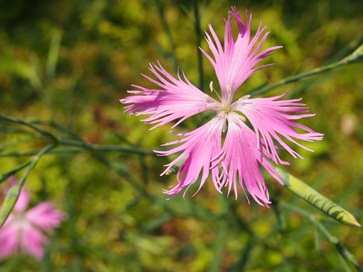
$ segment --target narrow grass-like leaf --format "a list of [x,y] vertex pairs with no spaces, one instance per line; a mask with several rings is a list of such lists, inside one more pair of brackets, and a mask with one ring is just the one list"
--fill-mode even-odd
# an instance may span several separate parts
[[14,169],[4,174],[0,175],[0,183],[1,183],[5,180],[11,176],[15,175],[17,172],[23,169],[32,163],[30,162],[32,161],[28,161],[20,165]]
[[346,271],[350,271],[347,262],[351,263],[355,268],[358,272],[363,272],[362,268],[360,266],[358,261],[353,254],[350,253],[348,249],[344,247],[344,245],[340,242],[338,238],[332,235],[326,227],[320,221],[316,219],[314,215],[309,213],[302,209],[297,207],[295,207],[290,204],[282,202],[279,202],[280,206],[288,210],[296,212],[310,220],[310,221],[329,241],[331,243],[334,245],[339,255],[340,256],[344,266],[348,268]]
[[214,257],[211,261],[210,266],[208,270],[210,272],[214,272],[221,271],[221,267],[222,261],[221,256],[222,251],[225,247],[226,239],[227,233],[228,235],[228,230],[225,224],[220,225],[216,230],[216,236],[214,242],[213,250],[214,254],[213,253]]
[[13,208],[14,207],[20,193],[20,191],[22,187],[20,183],[18,183],[18,184],[10,188],[7,193],[4,201],[2,204],[0,211],[0,228],[4,224],[7,218],[11,212]]
[[346,63],[344,64],[358,63],[363,61],[363,44],[361,44],[354,52],[342,60],[342,61]]
[[271,207],[274,212],[277,222],[279,233],[283,233],[284,232],[286,228],[286,224],[284,216],[280,209],[278,201],[272,201],[272,203]]
[[254,248],[255,243],[254,243],[252,238],[250,238],[245,245],[245,246],[242,251],[240,256],[237,261],[229,271],[234,272],[240,272],[245,271],[246,264],[247,264],[250,258],[250,256],[252,253],[252,251]]
[[302,181],[291,175],[281,169],[276,169],[279,173],[283,179],[285,187],[311,204],[315,207],[341,223],[354,226],[361,226],[352,214],[329,199],[325,197],[306,184]]
[[[2,227],[12,210],[19,196],[21,189],[25,182],[25,181],[30,173],[35,167],[40,158],[50,150],[54,148],[57,145],[54,143],[48,145],[39,151],[32,161],[31,159],[28,167],[20,179],[17,185],[14,186],[9,189],[5,197],[5,199],[0,209],[0,228]],[[22,165],[25,167],[25,164]]]
[[25,126],[37,132],[44,137],[51,140],[52,142],[56,143],[58,142],[58,138],[54,135],[47,131],[40,129],[39,127],[32,123],[24,120],[9,116],[1,114],[0,115],[0,120],[2,120],[17,124]]
[[253,96],[260,95],[266,93],[275,88],[279,86],[296,82],[300,81],[306,78],[320,74],[337,68],[341,66],[348,65],[361,62],[363,61],[363,45],[360,43],[355,51],[346,57],[336,62],[320,67],[314,69],[309,71],[290,76],[283,79],[271,85],[267,85],[260,88],[256,89],[249,93],[249,94]]
[[58,60],[59,50],[60,50],[60,46],[62,35],[60,31],[54,31],[50,45],[47,61],[46,72],[48,79],[49,80],[53,79],[55,75],[55,71]]
[[187,158],[188,157],[185,157],[181,159],[168,170],[165,174],[166,175],[173,175],[177,173],[179,169],[181,164],[184,163]]

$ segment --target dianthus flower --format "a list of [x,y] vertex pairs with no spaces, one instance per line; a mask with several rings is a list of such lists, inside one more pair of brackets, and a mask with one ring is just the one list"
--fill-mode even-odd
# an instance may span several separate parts
[[[54,209],[53,204],[49,202],[43,202],[36,206],[28,210],[26,210],[29,204],[29,193],[24,189],[22,189],[17,201],[11,214],[10,214],[2,228],[0,228],[0,258],[5,258],[17,254],[18,251],[23,254],[30,255],[39,260],[43,259],[44,253],[43,247],[47,244],[48,240],[45,233],[51,233],[54,229],[60,225],[61,221],[65,220],[67,216],[62,212]],[[12,183],[14,186],[14,179]]]
[[[260,167],[261,166],[276,180],[283,185],[283,180],[270,163],[270,160],[277,164],[290,164],[279,157],[276,149],[284,149],[295,158],[302,157],[285,142],[289,141],[307,149],[295,140],[313,141],[320,140],[324,136],[303,125],[296,123],[297,119],[314,116],[314,114],[309,114],[305,104],[299,103],[300,99],[280,100],[285,94],[268,98],[252,98],[248,95],[238,98],[234,98],[236,91],[254,72],[271,64],[256,66],[260,61],[282,46],[276,46],[261,50],[269,32],[260,24],[254,36],[251,38],[251,25],[252,17],[247,11],[245,24],[234,6],[225,24],[223,45],[211,25],[206,33],[206,38],[211,54],[202,51],[213,66],[219,83],[220,91],[219,100],[214,99],[194,86],[187,78],[183,72],[175,78],[159,64],[150,64],[150,70],[156,79],[143,75],[158,87],[154,89],[133,85],[136,89],[127,91],[132,95],[120,100],[122,104],[127,104],[125,112],[136,115],[145,114],[150,116],[143,120],[146,124],[154,124],[154,128],[176,120],[173,128],[191,116],[208,111],[215,112],[214,117],[208,122],[192,131],[178,135],[182,139],[164,144],[164,146],[177,145],[167,151],[155,151],[158,155],[167,156],[178,153],[178,157],[168,164],[162,175],[168,172],[173,165],[180,164],[177,175],[178,182],[172,189],[163,191],[173,197],[186,187],[183,196],[191,185],[200,180],[199,191],[210,175],[217,191],[221,192],[222,188],[227,187],[228,195],[232,189],[237,199],[239,185],[245,193],[249,193],[255,201],[261,205],[267,205],[271,202]],[[238,36],[234,39],[232,27],[232,17],[238,26]],[[215,91],[211,81],[210,88]]]

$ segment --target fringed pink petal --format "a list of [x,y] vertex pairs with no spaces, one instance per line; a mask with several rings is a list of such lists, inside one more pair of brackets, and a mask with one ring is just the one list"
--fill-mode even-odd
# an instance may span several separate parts
[[[323,134],[318,133],[303,125],[297,123],[293,120],[314,116],[314,114],[309,114],[305,104],[301,103],[297,103],[301,99],[283,100],[277,100],[284,96],[284,94],[283,95],[267,98],[260,98],[237,100],[232,106],[233,109],[239,111],[245,115],[251,123],[258,139],[257,145],[258,149],[261,149],[261,144],[265,147],[268,153],[267,156],[272,159],[275,163],[279,164],[284,163],[278,155],[276,143],[296,158],[296,157],[302,157],[286,143],[286,140],[298,145],[307,150],[312,151],[296,141],[297,140],[301,140],[310,142],[320,140],[323,138]],[[301,132],[297,131],[297,127]]]
[[236,198],[238,197],[238,185],[242,188],[246,196],[251,195],[254,200],[259,204],[267,207],[270,203],[268,191],[265,184],[264,178],[260,169],[260,165],[275,179],[283,185],[283,182],[281,178],[274,168],[267,161],[264,156],[263,151],[262,152],[256,148],[257,143],[255,134],[243,121],[240,115],[231,112],[228,116],[228,130],[222,150],[223,154],[222,164],[224,169],[221,173],[220,180],[222,180],[221,187],[228,187],[228,193],[233,190]]
[[44,252],[43,248],[48,241],[47,236],[41,231],[50,232],[56,227],[58,227],[61,221],[66,219],[66,215],[59,211],[55,210],[50,202],[44,202],[31,209],[28,211],[25,210],[29,202],[29,194],[24,188],[22,190],[13,211],[7,219],[4,225],[0,230],[0,258],[8,257],[17,254],[18,252],[32,256],[39,260],[43,259]]
[[140,90],[127,91],[132,95],[120,100],[121,103],[130,105],[126,106],[126,113],[139,115],[141,114],[152,115],[142,121],[149,124],[156,124],[153,128],[157,127],[176,120],[179,120],[174,126],[194,115],[210,109],[208,108],[208,104],[217,103],[214,99],[205,94],[192,84],[188,80],[184,74],[181,77],[178,72],[178,78],[175,78],[168,73],[160,64],[158,65],[151,64],[150,69],[157,79],[153,79],[146,76],[144,77],[156,85],[161,89],[149,89],[138,86],[133,86]]
[[52,230],[60,225],[62,221],[66,219],[68,217],[64,213],[55,209],[54,208],[53,204],[49,202],[43,202],[28,211],[25,216],[29,222],[47,232],[51,232]]
[[10,218],[9,217],[7,221],[0,230],[0,258],[6,258],[16,254],[18,250],[19,240],[18,233],[17,229],[12,226],[10,222],[11,222]]
[[45,244],[47,244],[48,240],[46,236],[39,230],[30,225],[25,225],[22,229],[20,244],[20,249],[23,254],[26,254],[34,257],[39,260],[40,260],[44,257],[44,252],[43,248]]
[[[223,48],[219,39],[211,25],[209,27],[210,35],[206,32],[206,39],[212,54],[214,58],[201,49],[213,66],[215,70],[220,86],[222,94],[222,100],[226,101],[230,101],[236,91],[243,83],[250,76],[257,70],[268,65],[264,65],[256,68],[257,63],[271,54],[275,50],[282,47],[280,46],[275,46],[264,50],[260,52],[263,44],[268,36],[269,32],[264,34],[265,29],[260,25],[254,37],[250,41],[251,35],[251,29],[252,15],[249,15],[246,11],[246,25],[242,20],[235,7],[233,7],[226,22]],[[233,17],[238,27],[238,35],[236,39],[233,38],[231,17]]]
[[[217,189],[220,187],[218,179],[218,167],[211,168],[212,163],[215,158],[218,157],[221,151],[221,140],[222,130],[226,119],[217,116],[206,124],[200,127],[195,130],[185,134],[181,140],[170,143],[167,145],[180,143],[180,145],[172,149],[165,151],[156,151],[157,155],[167,156],[181,152],[181,153],[177,158],[167,165],[167,167],[163,174],[164,174],[174,165],[181,161],[185,160],[180,166],[177,174],[178,184],[169,190],[164,190],[164,193],[174,196],[180,192],[184,187],[188,188],[196,182],[200,177],[200,184],[196,194],[204,184],[208,177],[211,170],[212,174],[212,178]],[[185,197],[187,189],[182,196]]]

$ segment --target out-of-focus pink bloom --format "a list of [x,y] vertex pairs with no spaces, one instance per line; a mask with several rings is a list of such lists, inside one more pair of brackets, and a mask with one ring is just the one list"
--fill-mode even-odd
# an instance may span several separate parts
[[[305,104],[298,102],[302,99],[280,100],[285,94],[268,98],[252,98],[248,95],[238,98],[234,97],[237,90],[255,71],[272,64],[256,66],[260,61],[282,46],[276,46],[261,50],[262,46],[269,34],[260,23],[255,35],[251,37],[251,26],[252,16],[246,12],[246,22],[245,24],[234,6],[226,21],[223,43],[221,42],[210,24],[206,38],[211,54],[202,51],[213,66],[219,83],[220,93],[218,101],[194,86],[183,73],[176,78],[169,74],[160,64],[150,64],[150,70],[157,79],[143,76],[156,85],[155,90],[133,85],[136,89],[127,91],[132,95],[120,100],[124,104],[129,104],[124,112],[137,115],[146,114],[150,116],[142,121],[157,127],[176,120],[174,127],[190,117],[203,112],[214,112],[214,116],[209,122],[190,132],[179,135],[181,139],[164,145],[178,145],[166,151],[155,151],[159,155],[166,156],[178,154],[177,158],[168,164],[164,174],[174,165],[181,163],[177,175],[178,183],[165,193],[173,196],[200,180],[199,190],[210,175],[216,188],[219,192],[226,186],[229,194],[232,189],[237,199],[239,186],[250,194],[255,201],[261,205],[269,205],[269,196],[260,167],[261,166],[276,180],[282,184],[283,180],[269,162],[286,165],[290,163],[281,160],[276,149],[284,149],[295,158],[302,157],[285,142],[291,142],[309,150],[295,140],[302,140],[310,142],[322,139],[323,135],[294,121],[299,119],[314,116],[314,114],[309,114]],[[238,26],[237,36],[233,37],[232,24],[232,17]],[[215,92],[212,81],[210,87],[212,92]]]
[[[62,212],[54,209],[53,204],[49,202],[43,202],[36,206],[28,210],[26,210],[29,204],[29,194],[24,188],[22,190],[12,212],[1,229],[0,230],[0,258],[5,258],[17,254],[20,250],[20,253],[33,256],[40,261],[43,258],[44,252],[43,248],[48,242],[46,235],[52,232],[54,228],[58,227],[62,221],[68,217]],[[12,182],[14,185],[14,178]]]

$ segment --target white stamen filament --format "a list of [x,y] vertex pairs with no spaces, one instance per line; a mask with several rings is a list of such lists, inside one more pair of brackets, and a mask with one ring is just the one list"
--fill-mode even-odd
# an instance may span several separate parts
[[[210,91],[216,93],[221,102],[222,103],[216,102],[207,104],[207,107],[218,112],[220,116],[223,115],[225,120],[224,124],[223,125],[222,132],[224,133],[227,131],[228,125],[227,117],[229,113],[235,111],[235,103],[232,104],[232,91],[230,85],[226,86],[227,95],[227,99],[222,99],[218,93],[214,88],[212,80],[209,85]],[[237,101],[241,102],[250,98],[250,95],[246,95],[242,97]],[[242,115],[239,114],[243,122],[246,122],[246,117]]]
[[211,81],[209,85],[210,89],[211,92],[214,93],[212,92],[216,93],[217,97],[222,101],[222,100],[220,96],[216,90],[214,89],[213,85],[213,81]]

